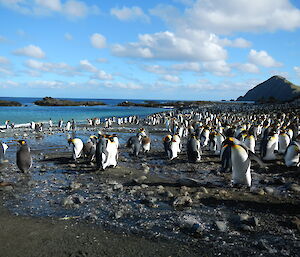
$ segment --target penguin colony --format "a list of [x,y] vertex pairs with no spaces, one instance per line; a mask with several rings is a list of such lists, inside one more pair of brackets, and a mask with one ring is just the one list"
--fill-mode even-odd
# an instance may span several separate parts
[[[198,107],[182,110],[176,110],[150,115],[142,121],[136,116],[121,118],[108,118],[104,120],[105,128],[111,127],[114,123],[120,125],[128,123],[136,125],[144,124],[150,127],[158,127],[167,132],[162,141],[162,147],[165,153],[165,158],[172,160],[178,158],[179,154],[186,154],[188,162],[194,163],[201,162],[202,151],[209,151],[211,155],[219,156],[221,165],[220,172],[231,172],[232,183],[251,186],[251,161],[257,162],[261,168],[267,168],[266,162],[282,159],[287,167],[300,167],[300,132],[299,115],[295,112],[288,112],[284,109],[290,106],[279,106],[267,107],[235,105],[216,105],[212,107]],[[108,135],[100,133],[96,135],[91,135],[89,139],[85,144],[80,138],[72,138],[67,141],[72,147],[72,157],[75,162],[83,156],[87,161],[96,163],[98,169],[104,169],[117,166],[119,151],[119,141],[116,134]],[[133,156],[138,157],[141,153],[149,155],[151,140],[144,128],[140,128],[136,135],[128,138],[126,146],[130,149]],[[32,160],[29,147],[25,140],[19,140],[20,147],[17,153],[17,166],[23,172],[28,172],[32,165]],[[4,157],[7,145],[0,141],[0,163],[4,162]],[[96,126],[100,124],[100,119],[88,119],[89,126]],[[65,130],[75,130],[75,121],[72,120],[72,124],[68,121]],[[58,123],[59,128],[63,128],[63,120]],[[32,129],[36,130],[36,125],[32,123]],[[52,128],[52,120],[48,125]]]

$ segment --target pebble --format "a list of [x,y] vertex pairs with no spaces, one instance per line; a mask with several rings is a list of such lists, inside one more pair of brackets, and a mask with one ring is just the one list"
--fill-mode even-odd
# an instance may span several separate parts
[[165,193],[165,188],[161,185],[160,184],[157,188],[157,193],[161,195]]
[[199,191],[203,193],[208,194],[208,190],[204,187],[203,186],[199,188]]
[[300,185],[294,183],[290,185],[289,188],[290,190],[298,193],[300,192]]
[[271,194],[275,193],[274,192],[274,188],[272,187],[265,187],[264,189],[266,193]]
[[217,221],[215,222],[216,226],[220,232],[224,232],[227,231],[227,226],[226,222],[222,221]]
[[123,185],[121,184],[116,184],[113,186],[113,190],[118,190],[122,191],[123,189]]
[[180,207],[191,206],[193,202],[191,198],[192,197],[186,196],[180,196],[176,198],[173,202],[173,206],[176,207]]
[[71,190],[75,190],[79,189],[82,185],[81,183],[75,182],[71,182],[69,187],[70,187]]

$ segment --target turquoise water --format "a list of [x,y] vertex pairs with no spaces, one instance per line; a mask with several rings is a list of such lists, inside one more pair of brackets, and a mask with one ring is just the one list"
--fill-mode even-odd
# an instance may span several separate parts
[[[123,117],[132,115],[136,115],[143,117],[147,115],[165,110],[161,108],[127,107],[120,107],[115,105],[126,100],[122,99],[70,99],[75,101],[96,100],[102,101],[108,105],[102,106],[70,106],[66,107],[56,106],[37,106],[32,103],[36,100],[40,100],[42,98],[22,98],[0,97],[1,100],[6,100],[17,101],[23,104],[25,106],[17,107],[0,107],[0,126],[4,124],[6,120],[10,120],[11,123],[22,124],[27,123],[32,121],[37,122],[46,122],[51,118],[55,123],[60,119],[67,121],[73,119],[79,122],[85,122],[87,118],[99,118],[101,119],[114,116],[119,117]],[[144,102],[144,100],[132,100],[135,102]]]

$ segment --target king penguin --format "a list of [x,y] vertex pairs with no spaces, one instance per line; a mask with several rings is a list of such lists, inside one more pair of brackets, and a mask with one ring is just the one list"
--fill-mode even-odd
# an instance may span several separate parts
[[251,187],[251,175],[250,171],[251,161],[252,160],[256,161],[261,167],[265,167],[264,163],[260,159],[260,158],[253,153],[250,149],[237,139],[232,137],[228,137],[223,143],[223,147],[221,155],[222,165],[222,170],[228,170],[228,169],[232,171],[232,180],[233,184],[242,184]]
[[8,147],[6,144],[0,141],[0,164],[2,164],[5,160],[5,153]]
[[17,164],[17,165],[21,172],[27,173],[31,167],[32,165],[32,159],[30,151],[30,147],[27,144],[25,140],[20,140],[18,141],[20,145],[20,146],[16,154]]
[[192,134],[188,140],[187,143],[187,151],[188,161],[194,163],[199,162],[201,158],[201,153],[200,143],[198,139],[197,139],[195,134]]
[[73,138],[75,139],[68,139],[69,146],[72,142],[73,148],[72,156],[75,161],[80,157],[83,149],[83,144],[82,140],[78,138]]
[[290,144],[287,148],[285,153],[284,156],[285,165],[288,167],[299,167],[300,163],[299,161],[300,155],[300,146],[299,142],[295,141],[294,141],[290,143]]

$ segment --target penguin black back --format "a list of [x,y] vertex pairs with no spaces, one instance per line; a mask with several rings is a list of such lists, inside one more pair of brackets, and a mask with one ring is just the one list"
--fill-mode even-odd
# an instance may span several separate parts
[[20,143],[20,147],[17,152],[16,156],[17,160],[17,165],[20,170],[21,171],[26,173],[27,172],[28,172],[32,165],[32,158],[30,153],[30,149],[26,142],[27,141],[21,140],[17,141]]

